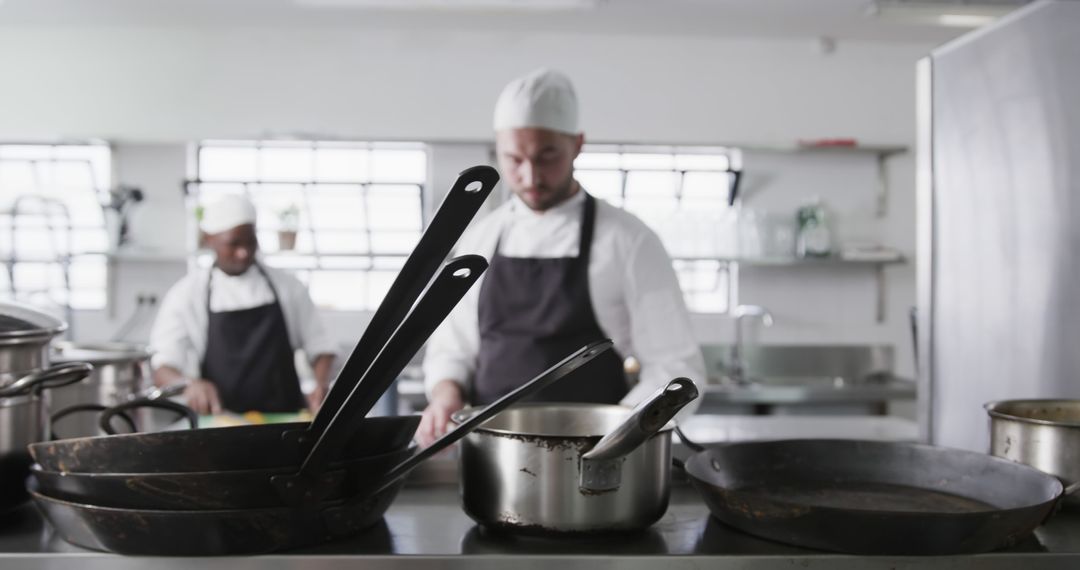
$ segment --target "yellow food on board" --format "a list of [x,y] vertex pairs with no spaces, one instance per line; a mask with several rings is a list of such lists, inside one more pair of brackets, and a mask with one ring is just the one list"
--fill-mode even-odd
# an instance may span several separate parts
[[256,411],[251,411],[240,414],[228,412],[220,414],[201,416],[199,422],[199,427],[221,427],[281,423],[312,421],[313,416],[309,410],[302,410],[295,413],[264,413]]

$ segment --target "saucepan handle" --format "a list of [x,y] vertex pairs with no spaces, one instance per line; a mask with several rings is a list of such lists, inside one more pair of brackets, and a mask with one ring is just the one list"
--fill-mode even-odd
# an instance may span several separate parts
[[688,378],[676,378],[634,408],[627,419],[604,437],[589,451],[581,456],[579,487],[588,491],[609,491],[620,487],[622,460],[658,432],[685,406],[698,397],[697,386]]
[[[677,423],[674,427],[674,431],[682,443],[695,454],[703,451],[707,448],[689,438]],[[673,456],[672,461],[673,466],[682,472],[686,472],[685,461]]]
[[136,399],[105,409],[99,418],[99,427],[106,433],[112,435],[116,433],[112,426],[112,418],[117,415],[124,415],[127,410],[142,408],[156,408],[176,412],[187,420],[192,430],[198,428],[198,415],[189,407],[167,399]]
[[56,365],[46,369],[34,372],[20,378],[0,391],[0,397],[12,397],[61,387],[78,382],[89,376],[93,369],[92,364],[75,362]]
[[131,400],[133,401],[140,400],[151,400],[153,401],[167,399],[182,395],[188,386],[185,382],[176,382],[165,386],[155,387],[145,390]]
[[[65,439],[62,437],[57,436],[55,426],[61,419],[77,413],[94,413],[99,414],[109,409],[106,405],[92,403],[86,404],[78,404],[66,407],[52,414],[50,418],[50,430],[53,440]],[[129,428],[130,432],[137,431],[134,421],[126,414],[122,412],[118,414],[120,420]],[[113,431],[106,431],[110,435],[114,433]]]
[[633,409],[627,419],[601,439],[593,448],[581,457],[586,460],[612,460],[626,456],[658,432],[686,405],[698,397],[698,391],[695,384],[687,378],[676,378],[655,392]]

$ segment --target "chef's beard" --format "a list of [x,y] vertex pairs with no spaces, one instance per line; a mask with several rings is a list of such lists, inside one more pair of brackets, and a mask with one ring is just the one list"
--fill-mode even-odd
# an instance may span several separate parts
[[572,169],[565,181],[555,186],[547,185],[529,188],[516,189],[515,194],[531,209],[538,212],[546,211],[566,201],[576,193],[578,185],[573,176]]

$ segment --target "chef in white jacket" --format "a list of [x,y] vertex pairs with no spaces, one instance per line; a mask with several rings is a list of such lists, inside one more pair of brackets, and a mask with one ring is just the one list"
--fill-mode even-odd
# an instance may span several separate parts
[[[199,413],[236,412],[296,412],[306,407],[316,409],[326,394],[335,345],[323,325],[305,286],[292,275],[263,265],[257,260],[256,212],[252,203],[241,195],[228,195],[206,206],[200,225],[216,258],[212,267],[192,271],[167,292],[151,332],[153,378],[159,387],[184,381],[187,403]],[[316,386],[305,402],[294,363],[294,350],[301,348],[311,360]]]
[[[574,178],[573,164],[585,141],[579,126],[576,94],[569,79],[558,72],[541,69],[510,82],[499,97],[494,114],[497,160],[503,179],[514,196],[470,229],[457,246],[457,253],[478,253],[489,259],[490,267],[429,341],[423,364],[428,401],[416,439],[424,446],[446,432],[450,415],[467,404],[482,405],[501,397],[589,342],[611,337],[615,348],[561,382],[548,387],[534,400],[634,404],[679,375],[703,382],[705,375],[704,363],[670,259],[655,232],[631,214],[592,197]],[[623,368],[623,356],[632,355],[640,362],[640,382],[631,388]]]

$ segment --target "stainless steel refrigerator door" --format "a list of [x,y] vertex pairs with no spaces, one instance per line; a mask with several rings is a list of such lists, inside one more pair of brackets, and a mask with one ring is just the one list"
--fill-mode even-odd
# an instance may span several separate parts
[[936,444],[987,452],[989,420],[981,405],[988,401],[1007,398],[1080,397],[1080,1],[1035,3],[989,28],[974,33],[932,52],[931,192],[920,193],[932,203],[920,205],[919,231],[931,237],[920,271],[920,310],[927,347],[923,399],[925,437]]

